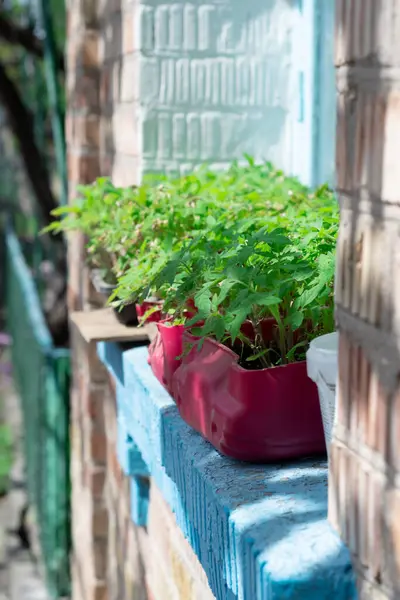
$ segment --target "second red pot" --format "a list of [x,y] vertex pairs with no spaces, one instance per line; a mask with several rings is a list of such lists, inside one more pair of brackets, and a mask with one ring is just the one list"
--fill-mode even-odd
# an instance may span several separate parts
[[167,320],[157,323],[158,333],[149,347],[149,363],[157,379],[171,392],[172,386],[172,379],[173,375],[182,362],[179,358],[183,352],[183,341],[184,325],[170,325]]

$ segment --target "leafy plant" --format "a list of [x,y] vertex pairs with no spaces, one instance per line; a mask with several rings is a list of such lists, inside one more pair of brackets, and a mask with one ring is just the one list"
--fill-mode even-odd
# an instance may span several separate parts
[[[312,193],[295,179],[286,177],[269,163],[258,165],[249,156],[244,166],[234,162],[227,171],[214,172],[205,167],[194,173],[175,179],[164,177],[146,179],[140,187],[116,188],[108,179],[99,179],[95,184],[81,188],[81,197],[73,206],[53,211],[60,219],[48,229],[55,231],[78,229],[88,237],[88,253],[92,264],[105,269],[118,284],[112,298],[113,302],[143,301],[151,295],[164,300],[164,310],[173,322],[186,322],[191,327],[203,323],[195,329],[201,343],[205,336],[212,336],[240,352],[243,365],[255,367],[282,364],[303,358],[309,340],[314,336],[333,329],[333,291],[334,257],[338,224],[338,208],[332,194],[325,185]],[[272,334],[265,335],[266,319],[273,323]],[[192,319],[187,316],[195,307],[196,314]]]
[[[331,219],[331,213],[324,219],[315,221],[313,229],[308,222],[308,237],[300,237],[304,225],[300,216],[296,222],[298,229],[267,224],[259,228],[248,222],[238,223],[223,231],[218,226],[201,236],[176,255],[155,281],[155,285],[165,290],[166,308],[174,308],[179,314],[185,309],[187,297],[193,297],[199,313],[186,324],[193,325],[204,320],[204,325],[194,331],[199,337],[211,336],[232,346],[240,342],[241,353],[246,355],[246,362],[256,362],[253,366],[271,366],[275,364],[284,364],[303,357],[307,343],[314,336],[333,329],[333,277],[334,271],[335,219]],[[267,340],[263,334],[263,321],[268,318],[275,319],[275,337]],[[243,328],[246,322],[251,324],[252,340],[245,333]]]

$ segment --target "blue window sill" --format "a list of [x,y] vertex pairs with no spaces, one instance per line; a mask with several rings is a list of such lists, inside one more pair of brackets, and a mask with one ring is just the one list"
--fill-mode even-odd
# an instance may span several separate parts
[[214,448],[183,421],[172,399],[156,379],[147,362],[147,347],[141,346],[125,351],[115,343],[99,343],[98,348],[99,356],[116,380],[119,437],[118,452],[122,468],[132,477],[132,519],[141,526],[146,524],[148,496],[146,477],[151,475],[175,515],[178,524],[201,562],[217,600],[355,600],[357,595],[348,551],[327,522],[327,462],[306,461],[277,465],[252,465],[235,462],[220,455]]

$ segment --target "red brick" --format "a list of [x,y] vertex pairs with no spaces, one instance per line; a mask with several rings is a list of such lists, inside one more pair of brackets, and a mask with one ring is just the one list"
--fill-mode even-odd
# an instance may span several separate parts
[[96,465],[90,463],[86,465],[86,479],[85,484],[89,489],[92,495],[95,500],[102,498],[104,493],[106,474],[106,470],[104,467]]
[[87,417],[89,418],[93,426],[100,431],[104,431],[104,410],[105,398],[107,391],[105,385],[95,384],[84,385],[82,401],[83,408]]
[[115,447],[109,447],[107,465],[108,469],[110,472],[110,476],[113,477],[117,485],[120,486],[124,475],[119,463],[116,453]]
[[115,150],[114,134],[113,129],[112,118],[103,117],[101,121],[100,130],[100,148],[103,155],[112,157]]
[[66,137],[68,142],[70,142],[76,146],[87,149],[98,149],[100,136],[99,135],[100,125],[99,127],[100,120],[98,115],[88,115],[82,116],[71,113],[67,115],[66,122]]
[[390,573],[391,579],[390,583],[392,587],[399,585],[400,587],[400,490],[396,489],[391,489],[387,495],[387,510],[386,514],[387,522],[387,527],[389,536],[388,545],[388,555],[390,558]]
[[85,384],[106,384],[108,377],[107,369],[105,367],[98,358],[97,351],[97,347],[94,342],[88,343],[81,337],[80,349],[81,347],[80,358],[80,366],[82,371]]
[[73,34],[73,38],[67,46],[67,64],[69,74],[74,71],[84,68],[96,68],[99,63],[99,43],[98,32],[95,30],[90,30],[78,29],[75,35]]
[[95,71],[81,71],[69,77],[67,81],[67,98],[69,111],[79,112],[82,114],[99,114],[100,110],[99,83],[99,74]]
[[93,548],[93,567],[94,575],[95,579],[104,579],[107,571],[107,540],[98,539],[94,541]]
[[103,65],[101,69],[100,76],[100,102],[103,109],[107,105],[111,104],[113,98],[112,87],[112,65]]
[[93,507],[92,522],[92,530],[94,539],[99,538],[104,538],[107,536],[108,528],[108,512],[106,506],[102,504],[98,503],[94,503]]
[[90,31],[86,30],[84,38],[81,46],[78,51],[81,57],[81,62],[84,67],[96,67],[99,61],[99,35],[97,31]]
[[91,427],[90,436],[90,455],[89,460],[91,460],[97,465],[105,465],[107,456],[107,440],[104,431],[100,431],[93,427]]
[[103,176],[105,176],[110,177],[112,173],[113,167],[114,155],[112,154],[104,154],[104,153],[100,155],[100,160],[101,172]]
[[80,184],[91,184],[99,175],[99,160],[97,154],[80,154],[70,151],[68,154],[68,177],[69,181]]
[[350,345],[348,337],[345,333],[340,333],[339,342],[339,351],[338,355],[339,365],[339,373],[337,393],[337,414],[338,422],[342,424],[347,428],[349,425],[350,390],[349,366],[350,364]]

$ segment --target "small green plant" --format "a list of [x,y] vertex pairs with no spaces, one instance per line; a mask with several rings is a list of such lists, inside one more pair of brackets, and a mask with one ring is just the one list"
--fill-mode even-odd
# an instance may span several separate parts
[[[203,324],[195,329],[201,343],[205,336],[211,336],[236,349],[247,367],[272,366],[302,359],[310,338],[333,329],[333,293],[334,257],[339,218],[336,201],[326,185],[313,192],[267,163],[257,164],[247,155],[245,164],[233,163],[226,171],[216,172],[204,167],[194,173],[175,179],[166,177],[148,178],[139,187],[117,188],[107,179],[100,179],[92,185],[81,188],[81,198],[70,207],[59,209],[53,213],[59,219],[48,228],[53,231],[81,230],[85,235],[90,263],[106,272],[110,283],[118,283],[110,300],[117,304],[140,301],[152,296],[163,300],[165,312],[173,323]],[[266,339],[263,331],[265,319],[274,320],[273,336]],[[197,315],[187,319],[194,306]]]

